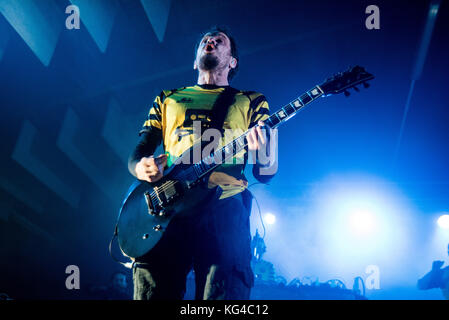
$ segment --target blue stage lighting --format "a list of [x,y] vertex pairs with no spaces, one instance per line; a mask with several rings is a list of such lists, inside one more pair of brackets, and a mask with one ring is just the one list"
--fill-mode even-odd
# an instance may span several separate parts
[[61,18],[66,19],[63,13],[53,0],[42,1],[34,0],[24,1],[4,0],[0,2],[0,12],[30,48],[38,58],[45,66],[49,66],[52,57],[58,41],[60,33],[63,29],[64,23],[61,23]]
[[[316,250],[320,251],[320,259],[324,259],[325,263],[332,265],[332,269],[321,268],[323,272],[334,272],[338,270],[340,276],[346,279],[354,278],[354,274],[360,270],[365,270],[366,266],[375,265],[393,274],[397,270],[395,269],[407,255],[410,239],[410,217],[413,210],[402,192],[388,181],[369,175],[347,173],[343,175],[334,175],[321,181],[320,188],[313,191],[314,200],[308,210],[313,214],[313,219],[318,222],[303,225],[313,227],[305,241],[313,241]],[[384,272],[385,279],[391,275]]]
[[349,224],[354,234],[362,236],[365,235],[369,235],[375,233],[377,225],[376,217],[374,213],[368,210],[356,210],[350,213],[349,218]]
[[437,222],[440,228],[447,229],[449,229],[449,214],[443,214],[438,218]]
[[70,0],[71,3],[79,7],[81,20],[102,53],[106,51],[111,34],[116,15],[119,9],[119,4],[117,0],[98,0],[94,1],[86,0]]
[[159,41],[159,42],[163,42],[167,25],[171,4],[171,0],[141,0],[142,5],[144,8],[148,18]]
[[274,224],[276,221],[276,216],[271,213],[267,213],[266,215],[265,213],[264,220],[265,222],[270,225]]

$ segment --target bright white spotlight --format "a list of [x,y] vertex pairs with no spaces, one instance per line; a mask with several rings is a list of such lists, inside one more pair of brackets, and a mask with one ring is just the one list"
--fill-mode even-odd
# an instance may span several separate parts
[[349,223],[352,230],[355,234],[360,235],[368,235],[374,232],[376,228],[376,220],[374,216],[370,211],[364,210],[356,210],[350,215],[349,219]]
[[438,219],[437,222],[439,226],[440,227],[444,229],[449,229],[449,215],[447,214],[443,214],[445,215],[441,215]]
[[266,215],[265,213],[264,220],[265,222],[270,225],[274,224],[276,222],[276,218],[273,214],[269,213],[267,213]]

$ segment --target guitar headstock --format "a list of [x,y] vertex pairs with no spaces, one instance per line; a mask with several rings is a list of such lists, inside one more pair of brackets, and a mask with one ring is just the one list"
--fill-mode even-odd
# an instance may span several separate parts
[[372,79],[375,77],[366,71],[363,67],[355,66],[356,67],[351,67],[347,70],[343,72],[336,74],[332,77],[328,79],[319,86],[324,92],[323,96],[334,94],[338,94],[344,92],[345,96],[349,96],[349,91],[346,91],[350,88],[354,88],[356,91],[360,91],[356,86],[362,83],[365,88],[369,87],[367,81]]

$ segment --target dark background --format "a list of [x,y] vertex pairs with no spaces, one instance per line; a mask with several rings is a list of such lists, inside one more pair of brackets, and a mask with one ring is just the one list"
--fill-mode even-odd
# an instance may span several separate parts
[[[133,178],[127,171],[126,159],[137,140],[137,134],[155,97],[161,90],[196,84],[196,74],[193,69],[193,46],[200,32],[215,24],[226,24],[236,37],[241,55],[240,71],[232,85],[238,89],[255,90],[265,94],[273,111],[336,72],[345,70],[349,65],[361,65],[376,76],[370,88],[348,98],[337,96],[318,102],[279,130],[279,172],[270,185],[262,189],[275,201],[284,201],[303,193],[308,185],[334,172],[358,171],[385,177],[404,192],[421,215],[449,209],[448,91],[448,1],[442,1],[422,71],[415,84],[402,138],[398,147],[400,128],[429,8],[430,1],[204,1],[171,0],[167,13],[161,8],[153,8],[150,20],[141,2],[136,0],[98,1],[72,1],[81,8],[81,29],[65,29],[65,8],[72,3],[64,0],[44,1],[21,1],[22,5],[11,5],[13,1],[3,0],[0,8],[0,88],[2,152],[0,167],[0,291],[18,299],[52,298],[73,299],[83,298],[83,291],[65,289],[65,266],[76,265],[81,269],[81,287],[107,282],[112,271],[123,269],[110,258],[107,248],[122,199]],[[375,3],[380,9],[380,30],[367,30],[365,7]],[[24,13],[21,20],[6,20],[5,9],[11,6]],[[17,30],[31,30],[34,49]]]

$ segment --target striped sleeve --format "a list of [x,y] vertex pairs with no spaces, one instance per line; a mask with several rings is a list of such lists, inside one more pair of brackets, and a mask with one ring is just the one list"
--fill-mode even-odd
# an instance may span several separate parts
[[143,125],[142,129],[139,133],[139,135],[146,133],[157,131],[162,131],[162,117],[161,106],[165,97],[165,95],[163,91],[159,96],[156,97],[149,111],[148,116],[146,120]]
[[269,106],[267,101],[264,95],[260,94],[259,94],[253,98],[250,103],[250,108],[252,112],[250,120],[250,128],[257,124],[258,121],[265,121],[269,116]]

